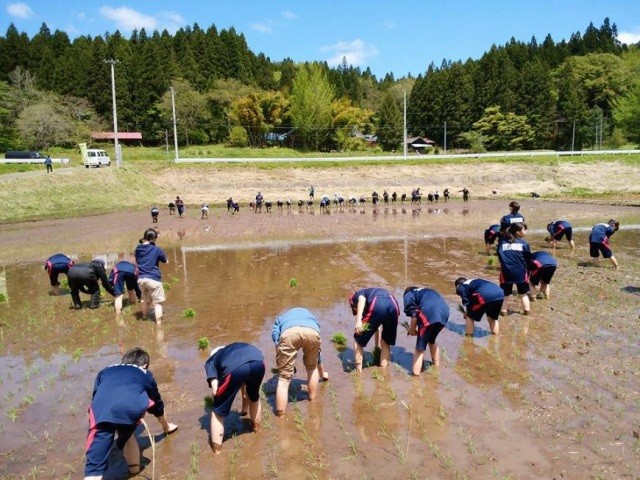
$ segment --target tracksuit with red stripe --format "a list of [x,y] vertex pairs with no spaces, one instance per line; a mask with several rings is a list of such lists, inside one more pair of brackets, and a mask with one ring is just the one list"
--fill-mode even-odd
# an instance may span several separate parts
[[474,321],[479,322],[485,313],[493,320],[497,320],[499,316],[505,297],[504,293],[500,287],[494,283],[484,279],[470,279],[456,287],[456,293],[460,296],[466,315]]
[[497,238],[500,232],[500,225],[498,224],[494,224],[485,230],[484,234],[484,238],[485,244],[492,245],[494,245],[493,244]]
[[572,225],[566,221],[560,220],[551,222],[547,226],[547,230],[551,236],[555,240],[561,240],[565,235],[568,242],[572,241]]
[[62,273],[68,274],[69,270],[74,264],[73,260],[63,254],[59,253],[53,255],[46,260],[44,267],[44,269],[47,270],[50,280],[51,286],[55,287],[59,286],[58,276]]
[[131,291],[134,290],[138,299],[141,299],[141,292],[137,282],[139,273],[136,265],[127,261],[119,261],[114,267],[110,273],[108,278],[114,289],[115,296],[122,295],[127,291]]
[[532,261],[530,267],[530,282],[536,287],[541,281],[549,285],[557,267],[557,260],[552,255],[545,251],[540,251],[532,253]]
[[354,334],[354,340],[364,348],[381,325],[382,331],[381,337],[388,345],[392,346],[396,343],[398,319],[400,314],[398,303],[394,296],[385,289],[376,287],[362,289],[357,291],[349,297],[349,302],[355,316],[357,309],[358,300],[361,296],[365,298],[365,304],[362,316],[362,325],[369,324],[369,329],[359,334]]
[[86,444],[86,455],[85,476],[100,476],[107,470],[107,462],[115,434],[119,433],[115,444],[118,448],[122,449],[135,430],[137,425],[147,412],[159,417],[164,415],[164,405],[159,392],[157,384],[151,372],[133,364],[117,364],[108,367],[99,372],[95,381],[92,401],[89,411],[89,431]]
[[615,233],[614,228],[605,223],[601,223],[594,226],[589,236],[590,250],[590,256],[593,258],[597,258],[601,252],[604,259],[614,256],[609,243],[609,237]]
[[437,291],[427,288],[416,288],[407,292],[403,297],[404,305],[404,312],[407,316],[417,319],[417,327],[418,333],[416,341],[416,350],[425,351],[428,343],[433,345],[438,334],[448,321],[450,312],[448,304],[445,300]]
[[260,388],[265,372],[264,356],[260,350],[254,346],[243,342],[235,342],[220,349],[205,362],[205,369],[207,381],[210,387],[212,380],[218,379],[218,388],[214,400],[213,410],[215,414],[224,417],[228,415],[235,397],[243,384],[247,386],[247,394],[250,401],[255,402],[259,400]]

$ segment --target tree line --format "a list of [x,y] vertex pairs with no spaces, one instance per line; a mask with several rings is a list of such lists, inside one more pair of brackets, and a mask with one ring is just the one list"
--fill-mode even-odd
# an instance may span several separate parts
[[176,33],[135,31],[126,39],[118,31],[100,36],[79,36],[72,41],[64,31],[51,32],[45,23],[32,39],[11,25],[0,41],[0,150],[72,145],[89,139],[91,131],[112,129],[112,88],[109,60],[117,61],[114,67],[119,131],[140,131],[146,145],[162,145],[172,128],[172,95],[174,91],[179,142],[184,145],[214,143],[258,147],[277,145],[309,150],[401,149],[403,140],[403,97],[407,95],[407,120],[409,136],[428,136],[441,147],[481,150],[562,149],[620,145],[640,141],[637,125],[640,106],[640,54],[637,47],[619,43],[616,26],[606,18],[599,29],[590,24],[583,34],[577,32],[567,41],[555,42],[549,34],[540,45],[534,37],[527,43],[512,39],[502,46],[492,46],[479,60],[445,61],[438,67],[431,63],[423,74],[396,79],[391,72],[379,79],[369,71],[343,63],[333,68],[322,62],[295,63],[290,59],[276,61],[251,51],[243,35],[232,29],[218,31],[214,24],[204,31],[196,24],[180,29]]

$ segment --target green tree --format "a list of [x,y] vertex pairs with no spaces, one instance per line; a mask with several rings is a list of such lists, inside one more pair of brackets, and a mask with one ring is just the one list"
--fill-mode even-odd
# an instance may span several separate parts
[[[193,88],[189,82],[183,79],[176,79],[172,83],[175,93],[175,105],[178,131],[186,145],[190,145],[190,135],[194,132],[198,131],[202,132],[203,126],[210,117],[210,111],[208,107],[208,95],[200,93]],[[159,111],[167,122],[171,121],[172,117],[172,103],[171,92],[167,91],[157,105]],[[209,138],[202,138],[201,132],[198,136],[201,140],[206,142]]]
[[263,142],[263,137],[267,129],[264,122],[264,117],[260,102],[256,94],[249,94],[251,95],[234,100],[231,105],[229,116],[231,125],[236,126],[241,126],[246,130],[249,144],[254,147],[261,146]]
[[25,108],[20,115],[16,123],[18,131],[27,144],[32,148],[37,149],[46,149],[54,145],[69,144],[74,132],[73,124],[65,114],[58,101],[57,97],[50,96],[46,96],[41,102],[35,103]]
[[620,128],[628,139],[638,145],[640,145],[640,82],[636,81],[625,95],[614,101],[613,117],[615,121],[616,126]]
[[[350,142],[351,137],[360,137],[355,133],[364,134],[369,134],[373,129],[372,117],[374,112],[354,105],[352,101],[347,98],[343,98],[333,102],[332,108],[333,114],[332,124],[335,133],[333,139],[337,147],[342,150],[353,149],[361,149],[366,148],[366,143],[363,138],[358,142]],[[352,145],[347,149],[347,144]]]
[[389,91],[384,97],[379,110],[377,113],[376,130],[379,144],[384,151],[391,151],[401,147],[403,140],[403,113],[398,105],[398,101]]
[[486,138],[486,143],[489,148],[493,150],[517,150],[529,147],[533,139],[533,130],[527,122],[527,117],[510,112],[503,115],[499,106],[494,106],[486,109],[482,118],[474,123],[474,129]]
[[299,69],[294,80],[291,95],[291,115],[292,123],[303,142],[303,147],[318,150],[322,144],[330,137],[332,120],[332,104],[334,97],[333,89],[329,84],[322,68],[317,64],[308,64]]

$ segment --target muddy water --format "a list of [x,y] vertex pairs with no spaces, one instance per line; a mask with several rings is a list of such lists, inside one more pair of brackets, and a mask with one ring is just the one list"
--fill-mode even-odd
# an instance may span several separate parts
[[[586,268],[588,225],[604,220],[601,213],[560,206],[529,214],[531,249],[544,248],[544,221],[562,211],[567,218],[579,218],[575,254],[564,247],[556,252],[560,264],[551,301],[534,303],[531,317],[520,316],[518,302],[510,299],[511,314],[501,321],[501,335],[491,337],[485,320],[479,324],[473,339],[463,338],[463,322],[451,284],[458,275],[479,276],[497,280],[497,272],[482,254],[481,231],[461,236],[465,224],[487,226],[502,213],[491,208],[443,211],[407,209],[412,222],[425,222],[421,234],[388,231],[377,237],[352,235],[342,240],[282,240],[277,242],[209,243],[194,239],[165,247],[171,263],[162,269],[168,297],[163,326],[141,320],[138,304],[126,309],[123,323],[115,321],[111,299],[104,296],[100,310],[70,310],[70,297],[46,295],[47,280],[41,262],[8,263],[1,269],[6,301],[0,304],[0,382],[3,399],[0,408],[0,478],[81,478],[87,409],[95,374],[118,359],[125,350],[139,344],[151,353],[151,366],[165,400],[169,420],[180,424],[180,431],[166,439],[153,418],[146,419],[156,440],[155,478],[424,478],[425,472],[443,478],[549,478],[564,470],[566,478],[586,478],[595,466],[620,478],[639,464],[632,432],[614,433],[624,448],[592,428],[600,422],[615,430],[638,419],[637,375],[603,363],[601,372],[612,372],[609,378],[577,377],[592,345],[576,344],[577,339],[607,342],[606,351],[621,356],[639,346],[631,322],[638,317],[639,249],[638,230],[621,230],[611,240],[622,270]],[[451,320],[438,339],[444,360],[439,370],[428,368],[419,379],[407,376],[415,340],[399,334],[389,369],[367,368],[361,376],[353,373],[351,337],[354,322],[345,299],[354,289],[372,285],[386,287],[400,299],[406,285],[428,285],[443,293],[451,305]],[[227,437],[222,456],[212,459],[207,446],[208,411],[202,401],[208,393],[202,369],[207,355],[196,348],[200,337],[207,337],[216,345],[240,340],[257,345],[265,354],[268,369],[263,390],[264,428],[259,434],[247,434],[242,420],[234,410],[226,421]],[[287,307],[307,306],[321,320],[324,364],[332,379],[321,386],[318,402],[307,403],[301,373],[293,383],[288,416],[277,420],[271,413],[276,380],[270,371],[276,361],[269,333],[275,317]],[[569,321],[568,309],[581,317],[594,308],[598,310],[599,328]],[[146,431],[138,431],[147,467],[142,475],[150,479],[152,451]],[[113,453],[108,478],[118,478],[127,470],[120,455]],[[344,332],[350,339],[346,349],[339,349],[329,341],[333,332]],[[640,224],[637,210],[620,211],[624,224]],[[579,307],[575,294],[598,299],[593,307]],[[580,285],[595,275],[601,277],[590,291],[580,293]],[[603,306],[607,301],[625,313],[624,323]],[[111,264],[122,254],[105,250],[99,254]],[[613,293],[596,288],[604,281],[619,286]],[[607,416],[599,407],[607,398],[614,407]],[[378,225],[397,221],[382,214],[374,222]],[[89,253],[78,249],[78,259],[97,254],[94,245]],[[192,319],[182,315],[188,307],[197,312]],[[569,447],[560,440],[571,435]],[[610,449],[602,458],[597,449]],[[372,220],[371,209],[362,214]],[[317,216],[320,229],[325,217]]]

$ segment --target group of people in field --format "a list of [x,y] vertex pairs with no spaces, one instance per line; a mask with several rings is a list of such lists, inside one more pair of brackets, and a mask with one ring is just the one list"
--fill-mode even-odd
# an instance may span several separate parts
[[[321,211],[327,209],[331,204],[342,207],[346,204],[353,206],[357,204],[362,205],[366,203],[367,199],[366,195],[362,195],[358,198],[352,195],[346,198],[335,193],[332,201],[327,195],[322,197],[319,204]],[[412,190],[410,197],[406,194],[398,195],[395,191],[390,194],[385,190],[382,195],[382,202],[386,204],[399,202],[403,204],[410,199],[412,205],[421,203],[422,195],[419,188]],[[263,205],[268,213],[274,205],[273,201],[266,201],[262,193],[258,192],[253,201],[249,202],[249,207],[256,213],[261,213]],[[177,214],[180,218],[185,218],[185,203],[178,195],[175,200],[168,203],[169,215]],[[300,210],[303,206],[312,209],[314,200],[314,189],[312,185],[309,190],[309,201],[298,200],[297,204]],[[227,210],[233,214],[240,212],[240,205],[230,197],[226,202]],[[284,201],[278,200],[275,204],[279,210],[291,208],[294,204],[293,199],[289,198]],[[209,219],[209,206],[206,202],[200,205],[200,219]],[[438,203],[440,199],[440,194],[437,189],[436,192],[427,194],[427,202],[432,203]],[[153,223],[158,223],[160,209],[154,205],[150,210],[151,218]],[[376,190],[371,193],[371,202],[375,207],[381,203],[380,196]],[[449,188],[445,188],[442,195],[445,203],[451,200],[451,193]],[[465,188],[459,191],[463,193],[463,201],[467,202],[469,198],[469,190]]]
[[[132,476],[140,471],[140,449],[133,432],[147,411],[156,417],[167,435],[175,432],[178,426],[166,420],[162,398],[149,367],[150,357],[143,349],[135,348],[125,353],[120,363],[107,367],[98,373],[93,389],[86,452],[85,479],[100,479],[106,470],[113,439],[123,453]],[[524,237],[527,227],[518,202],[510,202],[510,212],[485,231],[484,240],[487,253],[495,246],[500,266],[499,284],[480,278],[458,277],[452,286],[461,300],[459,307],[465,319],[465,335],[473,336],[476,323],[486,315],[491,333],[499,334],[499,317],[508,314],[505,302],[515,288],[520,296],[523,314],[529,316],[531,301],[550,298],[550,284],[557,267],[556,259],[546,251],[532,252]],[[365,363],[364,349],[374,337],[380,367],[387,367],[391,360],[391,347],[397,343],[398,325],[404,326],[407,335],[416,337],[410,374],[418,377],[424,368],[424,356],[428,347],[432,366],[441,364],[437,338],[450,319],[449,304],[437,290],[423,286],[408,286],[402,295],[402,310],[410,321],[399,323],[401,307],[394,295],[384,288],[373,286],[357,290],[348,297],[348,305],[355,318],[353,340],[355,371],[361,372]],[[99,304],[99,280],[107,291],[116,297],[116,311],[121,311],[124,292],[128,291],[131,301],[141,297],[144,318],[153,306],[156,322],[160,323],[165,298],[159,264],[168,262],[165,253],[154,244],[159,234],[151,228],[145,231],[135,251],[135,262],[119,261],[107,278],[103,262],[97,259],[86,263],[75,263],[65,255],[55,254],[45,264],[55,294],[59,292],[58,274],[67,273],[74,307],[81,308],[79,292],[91,294],[90,308]],[[224,423],[239,392],[242,400],[240,416],[248,416],[253,433],[260,430],[262,415],[260,391],[266,373],[265,356],[256,346],[241,342],[214,347],[204,365],[205,377],[213,398],[210,427],[210,445],[215,455],[221,451],[224,435]],[[278,377],[274,405],[274,414],[279,417],[286,414],[291,381],[296,371],[295,363],[300,351],[307,378],[307,399],[315,402],[320,382],[330,378],[322,366],[320,322],[307,308],[295,307],[285,311],[275,319],[271,334],[275,349],[275,361]],[[618,264],[611,250],[609,239],[620,227],[614,219],[594,226],[589,237],[591,258],[595,264],[601,254],[617,268]],[[555,247],[564,238],[575,249],[571,224],[564,219],[548,223],[546,240]]]

